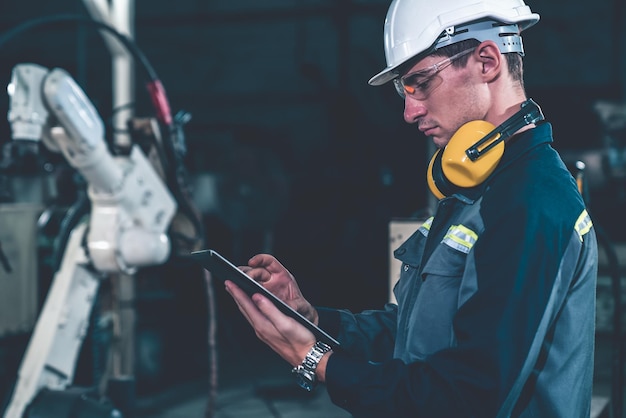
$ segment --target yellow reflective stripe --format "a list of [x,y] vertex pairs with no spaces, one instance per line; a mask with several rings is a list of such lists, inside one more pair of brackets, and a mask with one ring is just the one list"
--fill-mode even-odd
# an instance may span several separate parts
[[471,249],[478,239],[478,235],[470,229],[462,225],[452,225],[449,229],[442,242],[450,247],[467,254]]
[[579,236],[581,243],[584,235],[588,233],[591,229],[593,225],[591,219],[586,210],[584,210],[578,218],[575,225],[575,229]]
[[418,230],[426,237],[427,237],[434,218],[432,215],[431,217],[430,217],[424,221]]

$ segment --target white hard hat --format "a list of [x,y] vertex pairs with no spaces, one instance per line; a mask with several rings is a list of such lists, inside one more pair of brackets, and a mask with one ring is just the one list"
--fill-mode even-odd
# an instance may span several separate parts
[[372,85],[381,85],[397,77],[396,69],[412,58],[422,54],[427,54],[441,47],[467,39],[494,40],[499,44],[501,52],[524,52],[519,33],[539,21],[539,15],[531,12],[530,8],[521,0],[393,0],[389,8],[384,25],[384,44],[387,67],[368,81]]

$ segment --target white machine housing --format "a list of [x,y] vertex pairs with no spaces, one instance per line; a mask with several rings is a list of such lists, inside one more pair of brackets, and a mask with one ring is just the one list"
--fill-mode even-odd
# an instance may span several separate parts
[[109,152],[105,139],[103,122],[83,91],[66,71],[56,68],[51,70],[35,64],[19,64],[14,69],[8,91],[10,98],[10,109],[8,116],[14,141],[41,141],[50,150],[62,153],[66,159],[86,180],[91,204],[91,213],[87,221],[79,223],[72,231],[65,249],[60,269],[56,273],[20,366],[14,391],[5,413],[4,418],[22,418],[27,408],[42,388],[57,390],[66,389],[73,381],[76,362],[89,322],[89,318],[101,279],[110,273],[132,274],[140,267],[163,264],[171,252],[169,239],[166,233],[177,209],[175,200],[140,148],[133,146],[128,156],[114,156]]
[[14,68],[10,87],[11,107],[9,114],[13,140],[43,141],[47,148],[63,153],[68,162],[82,174],[89,185],[88,191],[92,206],[91,218],[87,241],[90,261],[98,272],[131,272],[138,267],[159,264],[166,260],[170,251],[169,240],[165,233],[176,210],[176,202],[140,149],[134,146],[129,156],[115,157],[111,155],[104,140],[104,126],[97,112],[82,90],[65,70],[56,68],[50,71],[43,67],[33,64],[20,64]]

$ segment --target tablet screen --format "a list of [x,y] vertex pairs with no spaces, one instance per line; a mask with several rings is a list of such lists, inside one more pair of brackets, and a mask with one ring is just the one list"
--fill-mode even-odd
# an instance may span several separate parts
[[314,324],[305,317],[299,313],[242,271],[239,268],[215,251],[211,249],[193,252],[188,256],[197,262],[219,279],[223,281],[229,280],[235,283],[250,296],[256,293],[261,293],[274,303],[281,312],[293,318],[310,330],[318,339],[334,348],[340,347],[340,343],[326,332]]

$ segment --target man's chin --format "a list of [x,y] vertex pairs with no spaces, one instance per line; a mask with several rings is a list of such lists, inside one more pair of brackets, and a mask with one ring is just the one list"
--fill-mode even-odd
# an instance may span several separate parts
[[446,146],[449,141],[449,139],[444,138],[437,136],[431,136],[429,137],[433,143],[438,149],[442,149],[446,147]]

